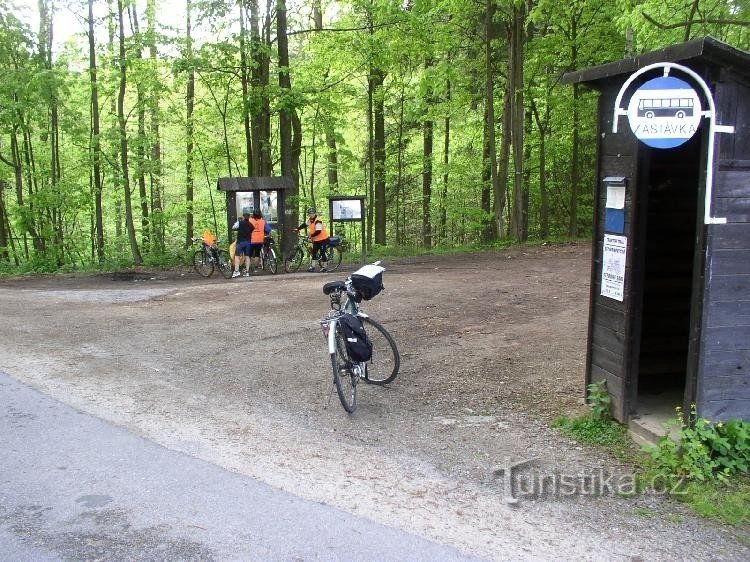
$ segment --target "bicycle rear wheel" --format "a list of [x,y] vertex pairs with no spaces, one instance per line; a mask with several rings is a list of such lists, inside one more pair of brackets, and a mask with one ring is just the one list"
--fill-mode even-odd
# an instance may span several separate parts
[[269,269],[272,274],[277,274],[278,265],[276,256],[275,252],[271,247],[264,256],[264,260]]
[[297,272],[299,269],[304,257],[302,250],[299,247],[294,250],[294,252],[284,260],[284,268],[287,273]]
[[393,338],[389,333],[381,324],[369,317],[360,318],[366,326],[366,331],[369,338],[373,345],[373,354],[371,360],[366,363],[365,380],[368,384],[384,385],[393,381],[396,377],[400,368],[400,356],[395,342]]
[[218,267],[223,277],[228,279],[232,277],[233,268],[228,252],[219,249],[218,254]]
[[212,260],[211,261],[208,254],[203,248],[194,252],[192,261],[195,271],[200,275],[204,277],[210,277],[214,271],[214,264]]
[[341,404],[348,413],[352,413],[356,408],[356,398],[357,384],[359,377],[354,373],[352,363],[348,356],[345,341],[345,337],[338,323],[336,323],[335,342],[335,352],[331,354],[331,358],[334,381]]
[[329,255],[329,259],[327,267],[328,271],[331,272],[335,271],[340,265],[342,261],[343,253],[339,246],[335,247],[326,249]]

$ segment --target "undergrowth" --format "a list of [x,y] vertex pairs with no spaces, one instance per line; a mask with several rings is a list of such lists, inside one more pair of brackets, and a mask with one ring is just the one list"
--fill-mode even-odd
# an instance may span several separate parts
[[635,465],[640,490],[647,493],[654,491],[656,482],[661,491],[669,494],[672,498],[689,506],[699,515],[721,521],[732,526],[750,530],[750,423],[738,419],[714,423],[698,416],[694,405],[687,417],[678,407],[676,419],[667,426],[677,426],[679,430],[676,440],[665,433],[656,446],[647,446],[637,453],[625,427],[612,419],[611,412],[612,400],[606,389],[606,382],[602,381],[588,386],[588,400],[591,410],[588,414],[577,418],[559,417],[552,424],[565,434],[583,443],[605,448],[619,458],[628,457]]

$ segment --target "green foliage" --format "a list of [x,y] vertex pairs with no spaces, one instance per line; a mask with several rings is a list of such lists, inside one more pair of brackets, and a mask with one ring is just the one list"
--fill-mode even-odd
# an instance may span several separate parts
[[[384,74],[383,85],[371,93],[384,107],[386,248],[377,253],[410,254],[423,244],[425,223],[437,252],[474,248],[487,241],[486,224],[494,222],[495,196],[503,194],[502,231],[493,234],[499,247],[507,243],[513,198],[512,175],[501,179],[498,193],[481,193],[488,184],[483,174],[487,70],[483,53],[490,52],[498,160],[508,139],[503,139],[503,97],[510,72],[505,35],[512,5],[501,2],[495,14],[496,39],[486,46],[485,11],[490,4],[451,0],[409,3],[387,0],[322,3],[323,28],[340,32],[308,32],[314,27],[305,10],[290,15],[290,67],[278,68],[275,30],[257,42],[239,31],[237,2],[194,2],[193,9],[194,49],[188,50],[184,29],[162,26],[168,5],[150,0],[138,34],[126,29],[127,90],[125,98],[135,233],[145,263],[168,264],[179,253],[186,234],[186,90],[189,71],[196,75],[192,169],[195,197],[192,205],[196,227],[224,223],[224,197],[210,198],[217,177],[248,175],[244,117],[259,127],[258,112],[268,109],[268,148],[272,176],[280,173],[279,110],[293,108],[300,120],[299,200],[287,206],[290,211],[314,201],[320,209],[330,193],[367,195],[369,207],[376,201],[370,192],[371,120],[367,87],[372,68]],[[0,180],[5,181],[0,209],[11,229],[8,257],[0,258],[2,270],[43,272],[101,267],[96,245],[92,177],[94,140],[101,144],[103,248],[106,264],[133,265],[126,230],[117,114],[119,51],[105,42],[107,25],[117,26],[105,3],[95,3],[95,46],[101,131],[96,139],[91,132],[91,91],[86,21],[62,49],[53,44],[52,63],[38,51],[43,42],[6,0],[0,0]],[[592,229],[596,165],[596,94],[560,84],[564,72],[619,59],[628,47],[629,30],[634,31],[633,53],[709,33],[744,49],[750,46],[748,26],[731,24],[748,20],[747,1],[701,0],[691,15],[692,3],[618,0],[562,2],[539,0],[526,4],[529,35],[525,38],[522,87],[526,114],[523,172],[528,204],[528,238],[552,239],[570,234],[572,202],[577,207],[576,230],[583,236]],[[573,137],[577,138],[578,200],[571,201]],[[244,44],[251,87],[243,92],[241,58]],[[336,155],[337,184],[328,184],[329,153]],[[278,72],[289,73],[292,89],[278,88]],[[425,155],[426,125],[432,129],[432,156]],[[425,200],[426,170],[432,170],[429,205]],[[51,154],[55,138],[60,139],[58,162]],[[53,107],[58,115],[57,136],[51,121]],[[268,68],[259,68],[258,53],[267,58]],[[139,173],[145,174],[145,192],[139,191]],[[269,76],[268,84],[258,84],[260,73]],[[145,54],[155,46],[155,59]]]
[[680,428],[674,440],[668,434],[661,438],[658,445],[647,448],[653,462],[653,468],[671,480],[706,481],[714,480],[726,481],[727,477],[737,473],[747,473],[750,469],[750,423],[735,418],[726,423],[720,422],[715,423],[697,416],[693,405],[687,419],[680,408],[677,409],[677,416],[670,425]]
[[612,397],[607,388],[607,383],[605,379],[592,383],[587,386],[587,394],[588,402],[591,408],[592,419],[606,421],[612,418],[611,410],[612,408]]
[[605,447],[619,457],[626,457],[632,450],[632,443],[628,436],[626,427],[612,420],[595,418],[591,415],[576,418],[560,417],[553,422],[552,426],[561,430],[567,435],[587,444]]
[[736,527],[750,527],[750,478],[746,475],[736,475],[735,477],[724,482],[709,481],[705,482],[691,482],[684,486],[675,497],[680,501],[689,505],[695,512],[704,517],[715,519]]

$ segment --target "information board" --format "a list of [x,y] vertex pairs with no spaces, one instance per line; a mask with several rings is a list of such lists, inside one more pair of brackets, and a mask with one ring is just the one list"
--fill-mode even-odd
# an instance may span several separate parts
[[343,199],[341,200],[332,200],[332,220],[341,221],[358,221],[362,219],[362,199]]
[[604,237],[601,288],[601,295],[622,302],[624,298],[624,290],[627,244],[627,237],[605,234]]

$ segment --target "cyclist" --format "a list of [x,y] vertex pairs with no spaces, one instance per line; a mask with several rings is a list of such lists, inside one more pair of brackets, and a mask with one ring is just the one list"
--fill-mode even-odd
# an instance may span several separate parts
[[240,261],[242,256],[246,256],[246,268],[244,276],[249,276],[251,248],[251,241],[253,226],[250,222],[251,212],[250,208],[243,208],[243,216],[242,220],[238,220],[232,228],[237,231],[237,243],[235,253],[235,270],[232,275],[232,279],[240,276]]
[[316,209],[311,207],[307,209],[308,219],[305,223],[300,224],[295,231],[296,232],[306,229],[313,244],[310,267],[309,265],[308,272],[314,272],[315,268],[314,264],[316,260],[320,263],[320,272],[326,272],[328,259],[326,252],[329,243],[330,237],[324,225],[322,217],[318,216]]
[[260,267],[260,257],[266,235],[271,229],[269,224],[264,219],[262,213],[258,210],[254,210],[249,221],[253,228],[252,228],[250,240],[250,254],[253,265],[256,269]]
[[218,263],[218,241],[217,237],[210,229],[206,228],[203,232],[201,237],[204,245],[206,246],[206,250],[210,253],[213,259]]

